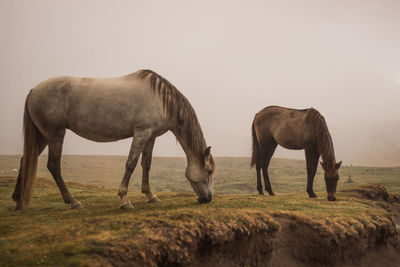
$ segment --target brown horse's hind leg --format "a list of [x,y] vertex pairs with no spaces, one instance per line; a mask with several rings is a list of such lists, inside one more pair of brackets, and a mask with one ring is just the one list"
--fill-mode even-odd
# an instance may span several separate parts
[[[17,181],[14,191],[12,195],[13,200],[17,202],[17,206],[16,208],[20,207],[21,203],[20,204],[21,191],[21,187],[22,171],[22,167],[23,157],[21,157],[20,164],[20,166]],[[47,144],[44,138],[42,136],[39,140],[38,147],[38,156],[42,153]]]
[[149,141],[146,145],[142,153],[142,159],[141,163],[142,167],[142,193],[146,194],[147,202],[150,203],[156,202],[160,202],[156,195],[153,194],[150,189],[149,180],[149,173],[151,165],[152,157],[152,153],[155,141],[155,137],[149,140]]
[[61,175],[61,157],[62,151],[63,139],[55,141],[49,143],[49,148],[48,161],[47,166],[53,177],[62,195],[63,199],[66,204],[71,204],[71,209],[78,209],[82,208],[81,203],[73,198],[70,194],[67,188]]
[[318,196],[314,193],[313,188],[313,182],[316,172],[318,165],[319,154],[317,149],[308,148],[306,149],[305,150],[306,161],[307,167],[307,187],[306,191],[309,195],[310,198],[315,198]]
[[132,209],[133,207],[130,201],[128,200],[127,195],[129,183],[132,174],[135,169],[140,155],[144,149],[151,137],[151,133],[150,129],[145,131],[142,131],[134,135],[130,151],[126,165],[125,173],[122,181],[120,187],[118,194],[121,198],[120,209]]
[[267,146],[264,146],[265,152],[265,162],[262,168],[263,175],[264,177],[265,189],[269,194],[270,195],[275,195],[272,190],[272,189],[269,178],[268,172],[268,168],[272,157],[274,153],[277,146],[277,144],[274,140],[270,142],[269,142]]

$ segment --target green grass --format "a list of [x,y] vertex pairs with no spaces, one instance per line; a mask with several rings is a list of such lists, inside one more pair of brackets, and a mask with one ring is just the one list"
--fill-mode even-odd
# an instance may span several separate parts
[[[0,266],[34,265],[39,266],[55,265],[60,266],[80,266],[105,263],[104,259],[120,252],[127,257],[138,257],[149,250],[148,242],[169,244],[172,233],[188,235],[194,240],[198,234],[200,225],[222,236],[228,227],[250,228],[260,224],[274,232],[278,229],[279,225],[273,216],[290,215],[297,221],[314,221],[320,224],[328,222],[336,223],[335,229],[346,231],[356,225],[366,225],[376,218],[381,221],[388,216],[390,208],[385,209],[371,201],[353,198],[349,192],[337,192],[337,202],[326,202],[326,193],[321,170],[319,168],[315,181],[315,190],[319,198],[310,200],[305,192],[306,174],[304,161],[276,159],[272,162],[270,170],[272,187],[277,195],[273,197],[256,195],[256,185],[255,170],[249,168],[247,158],[216,158],[217,169],[214,176],[215,182],[215,195],[211,204],[201,205],[197,203],[195,194],[184,176],[186,160],[177,158],[154,158],[150,179],[152,188],[162,203],[146,204],[144,195],[140,193],[141,170],[139,165],[132,179],[129,196],[134,207],[132,211],[119,210],[119,200],[116,190],[123,174],[125,157],[93,156],[63,156],[63,173],[71,194],[83,204],[85,208],[81,210],[72,210],[63,203],[60,193],[45,167],[45,158],[41,156],[39,164],[39,177],[35,186],[33,199],[29,209],[19,212],[13,211],[14,203],[11,199],[15,178],[0,177]],[[344,166],[341,170],[341,177],[338,190],[370,182],[382,183],[389,191],[400,193],[400,168],[379,168]],[[4,173],[18,167],[19,158],[15,156],[0,156],[0,169]],[[352,176],[354,183],[345,183],[348,175]],[[297,222],[291,222],[291,227],[296,227]]]
[[[200,221],[211,223],[213,228],[217,228],[220,223],[234,223],[250,227],[253,222],[253,214],[260,216],[287,214],[316,221],[343,221],[350,218],[359,222],[368,221],[373,217],[387,217],[387,211],[379,208],[371,201],[350,198],[346,193],[338,192],[339,202],[327,202],[325,198],[309,199],[302,193],[283,194],[273,197],[255,195],[217,195],[210,204],[201,205],[196,202],[196,195],[189,193],[157,192],[162,203],[147,204],[143,195],[131,192],[130,199],[134,207],[132,211],[119,210],[119,200],[114,190],[74,183],[67,184],[75,196],[86,207],[82,210],[72,210],[63,203],[57,188],[50,180],[38,179],[31,205],[28,209],[21,212],[13,211],[14,203],[9,199],[15,178],[0,178],[0,266],[31,265],[84,265],[96,260],[95,256],[104,254],[112,248],[125,244],[139,252],[148,238],[158,238],[163,235],[157,229],[166,225],[175,231],[179,225],[186,223],[191,225]],[[269,226],[272,232],[278,230],[278,223],[269,222]]]

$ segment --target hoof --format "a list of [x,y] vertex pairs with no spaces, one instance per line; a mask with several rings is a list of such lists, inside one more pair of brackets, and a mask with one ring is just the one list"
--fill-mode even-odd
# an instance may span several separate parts
[[275,194],[271,191],[272,192],[268,192],[270,196],[275,196]]
[[83,209],[83,208],[82,204],[78,201],[76,201],[71,204],[71,209]]
[[147,202],[150,203],[154,203],[161,202],[160,199],[159,200],[157,196],[153,196],[149,198],[148,198]]
[[259,195],[264,195],[264,192],[259,192]]
[[120,204],[120,209],[125,210],[133,210],[134,208],[130,201],[129,200],[125,201],[126,202]]
[[317,195],[313,192],[311,193],[309,193],[309,197],[312,198],[317,198]]
[[17,201],[16,205],[14,209],[15,211],[22,210],[23,209],[22,205],[20,201]]

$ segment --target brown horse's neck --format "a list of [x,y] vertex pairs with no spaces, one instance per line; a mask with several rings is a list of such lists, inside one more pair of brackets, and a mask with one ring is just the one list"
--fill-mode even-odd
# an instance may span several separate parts
[[332,139],[327,126],[324,119],[322,118],[323,119],[319,121],[319,125],[316,127],[317,135],[317,142],[319,151],[326,170],[327,172],[331,172],[335,170],[335,166],[336,162],[335,157],[333,144]]

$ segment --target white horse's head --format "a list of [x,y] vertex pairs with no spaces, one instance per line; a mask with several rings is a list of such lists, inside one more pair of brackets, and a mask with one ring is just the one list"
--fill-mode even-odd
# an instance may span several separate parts
[[194,190],[198,196],[198,203],[207,203],[212,200],[213,190],[213,180],[212,176],[215,169],[215,164],[212,156],[210,152],[211,147],[207,147],[201,160],[197,160],[191,161],[191,163],[187,166],[185,174],[187,178],[190,182]]

